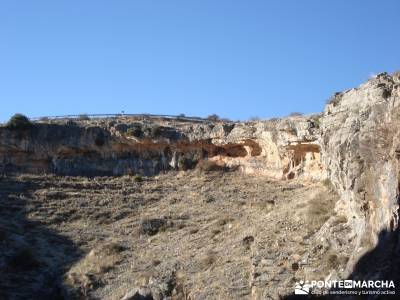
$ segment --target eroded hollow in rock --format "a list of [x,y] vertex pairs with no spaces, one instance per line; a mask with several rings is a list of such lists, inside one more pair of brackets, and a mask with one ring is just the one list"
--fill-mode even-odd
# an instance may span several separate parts
[[319,161],[320,149],[319,145],[313,144],[298,144],[294,145],[290,145],[286,147],[286,151],[285,153],[287,161],[286,165],[283,169],[284,178],[289,179],[293,179],[297,176],[299,172],[307,171],[307,167],[303,166],[308,164],[308,168],[312,169],[314,164]]
[[217,146],[213,155],[217,155],[231,157],[235,158],[236,157],[257,156],[261,155],[262,151],[262,149],[260,145],[254,141],[249,139],[242,142],[240,142],[236,144],[229,144],[222,146]]

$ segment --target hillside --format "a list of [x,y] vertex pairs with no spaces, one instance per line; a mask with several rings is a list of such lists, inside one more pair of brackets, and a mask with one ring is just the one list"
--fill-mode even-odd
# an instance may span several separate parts
[[41,120],[21,127],[0,126],[1,217],[0,222],[0,265],[4,271],[0,276],[0,297],[11,299],[276,299],[293,294],[295,283],[301,280],[376,279],[398,279],[398,216],[400,132],[398,119],[400,112],[400,75],[382,73],[356,88],[334,95],[323,113],[310,116],[296,116],[265,121],[242,122],[172,119],[119,116],[114,118]]

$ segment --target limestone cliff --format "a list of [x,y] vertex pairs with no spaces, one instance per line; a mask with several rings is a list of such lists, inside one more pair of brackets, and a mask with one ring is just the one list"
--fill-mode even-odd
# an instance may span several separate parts
[[70,175],[115,175],[132,174],[153,175],[162,171],[191,169],[201,160],[210,159],[220,165],[241,170],[247,173],[262,174],[278,178],[292,178],[300,176],[319,180],[323,175],[318,144],[318,130],[315,119],[298,117],[281,120],[247,123],[207,122],[194,123],[175,120],[132,120],[128,118],[119,118],[115,120],[106,120],[82,122],[56,122],[52,124],[37,123],[23,130],[0,128],[0,158],[2,172],[19,171],[38,173],[52,173]]
[[353,232],[354,251],[348,265],[349,274],[359,258],[378,243],[378,234],[383,231],[389,233],[396,229],[398,225],[399,191],[399,168],[398,157],[400,142],[399,138],[400,94],[400,74],[390,75],[383,73],[356,88],[335,95],[326,107],[321,123],[321,131],[320,144],[322,148],[322,161],[327,173],[328,177],[341,195],[341,200],[337,205],[337,210],[346,213]]

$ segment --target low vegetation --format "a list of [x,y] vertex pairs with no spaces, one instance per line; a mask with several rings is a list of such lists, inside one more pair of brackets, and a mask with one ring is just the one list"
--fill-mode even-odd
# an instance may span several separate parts
[[324,178],[326,179],[323,179],[321,183],[322,183],[322,185],[331,190],[334,190],[334,187],[330,179],[328,178]]
[[78,120],[82,121],[86,121],[90,120],[90,117],[86,114],[81,114],[78,116]]
[[133,178],[134,182],[142,182],[143,181],[143,177],[140,175],[135,175]]
[[303,116],[303,113],[299,112],[291,112],[289,115],[289,117],[298,117]]
[[152,218],[154,219],[145,219],[141,221],[139,229],[139,234],[144,235],[154,235],[161,231],[163,231],[167,229],[168,225],[168,221],[164,219],[156,218]]
[[333,96],[326,101],[326,104],[336,106],[340,101],[342,97],[342,94],[340,92],[336,92]]
[[[333,215],[334,210],[334,206],[338,197],[336,193],[329,188],[328,191],[321,192],[316,194],[309,202],[307,213],[307,221],[309,226],[309,230],[312,232],[318,229],[327,221],[329,217]],[[330,183],[326,183],[327,186]]]
[[184,171],[192,169],[195,167],[198,161],[198,160],[196,157],[192,156],[188,157],[184,155],[181,155],[178,160],[178,169]]
[[29,119],[29,118],[22,114],[18,113],[12,116],[8,122],[7,121],[6,127],[12,129],[26,129],[32,126],[32,124]]
[[261,120],[259,117],[255,116],[251,117],[249,119],[250,122],[256,122]]
[[124,249],[122,246],[115,242],[111,242],[99,246],[93,249],[80,261],[74,266],[71,269],[67,274],[66,283],[71,286],[76,286],[80,288],[74,291],[76,297],[87,297],[89,291],[98,285],[101,281],[103,274],[108,272],[122,259],[121,253]]
[[[149,178],[138,184],[140,176],[102,177],[77,177],[46,175],[25,175],[13,178],[11,183],[0,179],[0,190],[8,194],[4,199],[4,208],[8,210],[0,217],[0,250],[7,254],[0,258],[0,264],[6,266],[5,262],[13,262],[0,279],[0,286],[6,287],[6,297],[15,293],[14,284],[9,278],[19,278],[20,292],[29,295],[36,286],[31,278],[53,280],[67,290],[68,299],[122,299],[130,290],[144,286],[152,288],[152,297],[156,299],[154,291],[167,289],[173,299],[192,299],[201,292],[205,299],[250,299],[252,291],[251,286],[258,286],[275,297],[276,285],[267,285],[274,277],[277,284],[289,292],[293,291],[292,278],[309,278],[317,273],[327,277],[331,264],[341,264],[343,254],[332,247],[329,251],[312,253],[316,245],[315,235],[308,230],[308,218],[317,223],[313,228],[317,229],[333,210],[335,195],[318,183],[296,184],[291,181],[276,181],[260,176],[250,176],[237,172],[207,172],[225,168],[212,161],[201,160],[198,167],[207,171],[170,172]],[[26,218],[17,219],[14,208],[23,198],[30,212]],[[19,252],[21,233],[26,241],[32,242],[31,251]],[[37,226],[26,226],[27,219]],[[178,276],[169,276],[179,271],[179,280],[174,281]],[[8,228],[7,234],[1,234],[3,228]],[[33,274],[29,280],[25,280],[27,274]],[[47,296],[39,299],[58,299]],[[307,260],[305,269],[303,259]],[[52,270],[56,270],[55,279]]]
[[144,134],[143,133],[142,129],[140,125],[132,125],[132,127],[129,127],[126,132],[128,136],[139,137],[140,137]]
[[217,171],[225,171],[226,169],[226,167],[218,164],[216,162],[209,160],[201,160],[197,163],[196,168],[200,171],[204,172]]
[[311,118],[312,120],[312,122],[315,128],[320,128],[321,122],[321,117],[323,117],[319,114],[320,115],[316,115]]
[[211,121],[219,121],[220,119],[220,117],[216,114],[212,114],[208,116],[207,115],[207,119]]

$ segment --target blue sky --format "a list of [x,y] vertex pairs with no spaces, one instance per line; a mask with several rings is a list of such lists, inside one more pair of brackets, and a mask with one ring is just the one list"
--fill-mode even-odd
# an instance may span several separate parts
[[231,0],[133,1],[73,0],[43,1],[1,0],[0,8],[0,121],[6,120],[16,111],[32,116],[89,113],[111,113],[123,111],[127,113],[184,114],[195,116],[206,116],[213,113],[235,120],[256,116],[263,118],[286,115],[293,111],[307,113],[322,111],[325,101],[335,92],[357,86],[373,74],[384,71],[392,72],[400,68],[400,0],[337,0],[333,1],[311,0],[241,1]]

